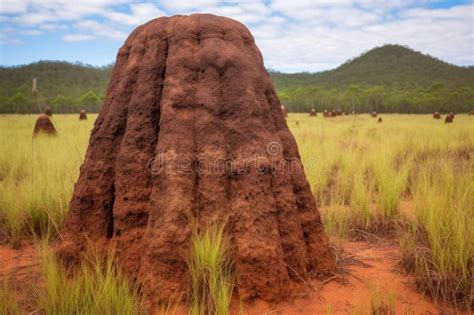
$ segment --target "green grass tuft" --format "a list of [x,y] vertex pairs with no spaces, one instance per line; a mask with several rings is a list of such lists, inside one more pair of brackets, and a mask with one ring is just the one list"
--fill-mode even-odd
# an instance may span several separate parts
[[37,289],[38,307],[45,314],[140,314],[138,291],[115,267],[111,258],[103,258],[91,252],[76,271],[68,270],[44,247],[42,251],[42,273],[45,279],[45,286]]
[[230,244],[228,239],[224,232],[224,225],[220,226],[211,226],[203,232],[199,232],[195,230],[192,241],[191,250],[188,259],[188,267],[191,278],[191,296],[190,313],[194,315],[209,314],[223,315],[228,313],[234,287],[234,278],[232,268],[232,262],[230,256]]

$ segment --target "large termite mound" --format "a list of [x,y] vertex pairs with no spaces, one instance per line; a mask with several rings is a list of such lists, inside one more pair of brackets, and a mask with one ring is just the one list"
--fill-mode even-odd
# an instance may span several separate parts
[[37,118],[33,132],[33,136],[37,136],[39,133],[43,133],[47,134],[54,135],[57,133],[55,128],[50,118],[47,114],[42,113]]
[[196,222],[201,230],[215,223],[227,222],[226,231],[231,241],[237,287],[242,298],[259,298],[274,300],[292,296],[307,277],[331,273],[335,263],[314,199],[303,170],[296,143],[287,126],[280,104],[253,38],[245,26],[230,19],[206,14],[189,16],[161,17],[135,29],[119,51],[105,100],[92,132],[85,160],[75,187],[70,209],[57,251],[64,262],[77,262],[82,251],[91,244],[104,250],[114,245],[118,262],[126,273],[140,283],[145,294],[164,299],[174,296],[189,285],[186,260],[193,227]]

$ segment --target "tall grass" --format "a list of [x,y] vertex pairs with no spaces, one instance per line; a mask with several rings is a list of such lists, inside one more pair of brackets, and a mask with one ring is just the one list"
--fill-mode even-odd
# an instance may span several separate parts
[[20,314],[22,313],[20,307],[18,303],[15,299],[11,288],[6,278],[3,281],[2,286],[0,286],[0,314],[9,315],[15,315]]
[[402,263],[406,270],[414,274],[419,288],[439,300],[452,303],[460,307],[474,308],[474,180],[472,173],[456,170],[453,162],[434,160],[419,172],[414,189],[415,211],[415,218],[404,232],[404,236],[401,245],[404,252],[404,259]]
[[102,258],[96,254],[90,252],[75,272],[65,269],[48,250],[45,246],[42,251],[42,273],[45,279],[45,286],[37,288],[38,308],[45,314],[136,314],[140,313],[139,301],[137,288],[131,284],[127,280],[115,267],[111,258]]
[[[438,299],[472,307],[473,289],[474,234],[473,230],[474,134],[473,117],[458,114],[452,126],[434,120],[428,115],[384,115],[382,125],[366,115],[338,117],[334,119],[315,118],[297,114],[289,114],[288,124],[296,138],[308,180],[315,195],[328,232],[343,237],[364,234],[401,235],[402,265],[414,274],[420,289]],[[63,222],[85,152],[94,118],[79,123],[77,115],[55,115],[53,121],[58,131],[58,137],[41,136],[32,141],[32,131],[36,116],[4,115],[0,117],[0,234],[0,240],[17,246],[23,238],[53,234]],[[189,260],[190,275],[193,281],[191,303],[194,314],[202,314],[210,310],[224,314],[231,296],[233,279],[229,259],[229,246],[222,229],[216,227],[195,235]]]
[[382,293],[378,285],[372,285],[370,289],[370,314],[377,315],[394,315],[396,314],[395,310],[396,298],[395,294],[391,292],[387,293]]
[[214,225],[201,232],[196,229],[193,236],[190,253],[188,259],[188,268],[191,278],[191,282],[190,313],[194,315],[214,314],[219,315],[227,314],[231,300],[234,287],[234,279],[232,269],[232,262],[230,254],[230,244],[228,239],[224,232],[224,225]]
[[[401,235],[402,266],[414,275],[419,288],[438,300],[450,302],[459,307],[474,308],[474,262],[474,125],[472,117],[458,115],[454,124],[449,126],[437,122],[425,115],[390,115],[385,117],[382,125],[367,117],[342,117],[334,119],[317,119],[291,114],[288,123],[294,133],[299,146],[306,172],[324,219],[326,230],[341,237],[352,236],[359,233]],[[294,120],[299,120],[299,128],[294,124]]]
[[66,115],[55,115],[53,121],[58,131],[58,135],[53,137],[45,135],[41,135],[33,140],[32,132],[36,116],[4,115],[0,117],[0,175],[0,240],[8,241],[14,246],[18,245],[21,239],[32,234],[41,236],[55,231],[61,224],[66,214],[71,197],[74,183],[78,176],[79,168],[82,163],[90,132],[92,121],[79,122],[76,116]]

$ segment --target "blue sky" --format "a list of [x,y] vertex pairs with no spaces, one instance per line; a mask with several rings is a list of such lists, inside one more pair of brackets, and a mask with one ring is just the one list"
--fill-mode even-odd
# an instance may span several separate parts
[[234,1],[210,0],[176,0],[147,2],[141,1],[99,0],[0,0],[0,65],[19,65],[41,60],[56,60],[77,61],[98,66],[109,64],[114,61],[118,49],[132,30],[139,25],[155,17],[206,12],[226,16],[241,21],[251,30],[264,57],[266,67],[285,72],[314,71],[328,70],[374,47],[389,43],[402,44],[457,65],[474,65],[474,1],[462,1],[364,0],[360,1],[348,0],[325,1],[317,0],[256,0]]

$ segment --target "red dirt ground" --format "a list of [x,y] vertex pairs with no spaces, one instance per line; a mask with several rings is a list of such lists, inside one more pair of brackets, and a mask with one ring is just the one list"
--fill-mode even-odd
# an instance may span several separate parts
[[[395,296],[395,308],[396,314],[463,314],[448,307],[434,304],[428,297],[424,297],[415,290],[412,279],[397,272],[397,260],[400,254],[396,241],[385,241],[369,242],[361,241],[357,242],[345,241],[341,244],[345,251],[341,255],[344,259],[342,266],[347,273],[338,279],[330,281],[325,284],[315,280],[308,284],[307,292],[294,293],[300,296],[295,298],[293,302],[274,305],[259,300],[252,303],[243,303],[242,308],[244,314],[258,315],[267,314],[271,315],[314,314],[353,314],[357,312],[361,314],[369,314],[370,301],[378,287],[379,296],[387,300],[389,295]],[[0,245],[0,281],[7,277],[16,282],[17,289],[16,296],[21,299],[26,297],[28,292],[22,292],[23,284],[32,280],[30,270],[35,270],[38,264],[38,254],[34,246],[24,243],[19,250],[12,249],[7,245]],[[231,314],[240,314],[241,307],[240,302],[235,300],[231,308]],[[23,301],[22,305],[29,305],[28,301]]]
[[[463,314],[448,307],[437,305],[427,297],[423,297],[414,287],[412,279],[397,271],[397,263],[400,253],[397,243],[393,241],[378,241],[374,243],[344,241],[342,245],[344,249],[343,256],[347,262],[343,264],[343,268],[348,272],[341,281],[331,281],[325,284],[315,280],[310,284],[314,289],[309,291],[306,297],[296,299],[291,303],[285,303],[276,306],[263,302],[257,302],[252,305],[244,304],[244,314],[276,314],[280,315],[305,314],[370,314],[370,306],[371,300],[378,288],[378,294],[387,301],[390,294],[395,297],[395,314]],[[232,310],[237,314],[236,308]]]
[[13,249],[8,245],[0,245],[0,280],[2,280],[6,277],[20,277],[26,274],[30,268],[36,266],[38,263],[38,255],[37,251],[35,247],[27,243],[23,243],[20,247],[20,249]]

